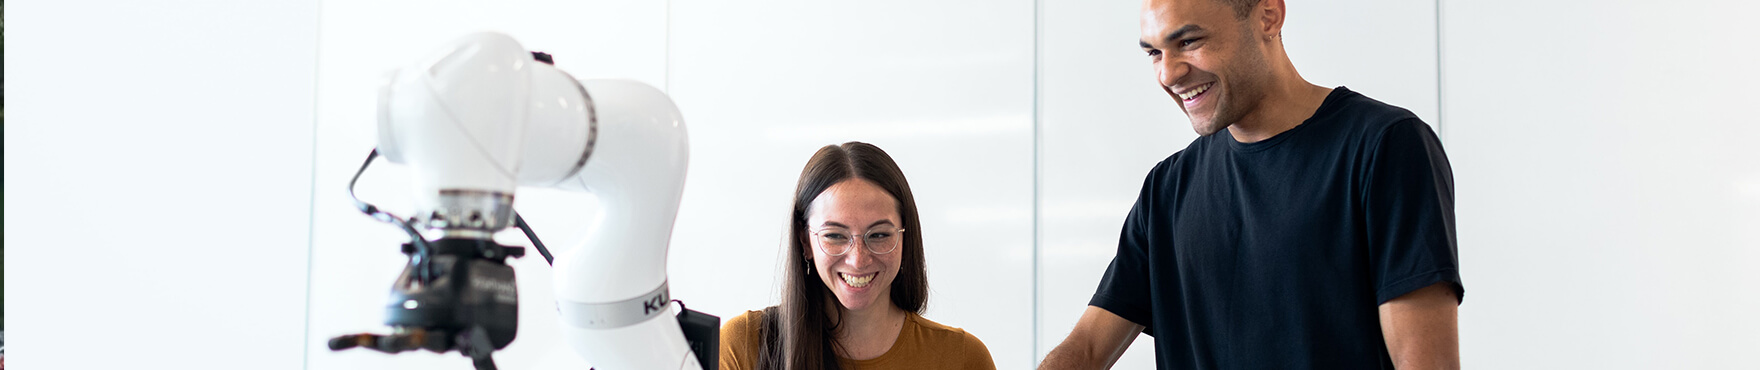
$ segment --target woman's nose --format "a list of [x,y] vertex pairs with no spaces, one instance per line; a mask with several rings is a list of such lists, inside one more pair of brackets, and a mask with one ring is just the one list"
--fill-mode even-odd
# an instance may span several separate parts
[[857,238],[850,243],[850,245],[844,261],[852,266],[859,267],[865,265],[867,260],[873,257],[868,249],[864,240]]

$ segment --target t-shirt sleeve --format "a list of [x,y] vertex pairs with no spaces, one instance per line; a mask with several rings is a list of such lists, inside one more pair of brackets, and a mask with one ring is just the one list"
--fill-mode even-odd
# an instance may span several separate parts
[[1452,170],[1439,140],[1429,126],[1416,119],[1407,119],[1388,127],[1376,145],[1365,176],[1363,199],[1371,260],[1378,305],[1418,289],[1439,283],[1447,283],[1454,289],[1457,299],[1464,297],[1464,287],[1461,283],[1456,244]]
[[1098,288],[1089,303],[1147,328],[1153,328],[1148,265],[1149,260],[1146,252],[1149,228],[1148,215],[1155,211],[1153,194],[1156,186],[1155,174],[1160,172],[1161,166],[1157,166],[1156,170],[1151,172],[1123,225],[1116,254],[1101,280]]

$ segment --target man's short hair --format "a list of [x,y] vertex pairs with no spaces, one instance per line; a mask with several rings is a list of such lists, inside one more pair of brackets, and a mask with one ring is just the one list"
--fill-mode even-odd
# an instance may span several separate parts
[[1258,4],[1260,0],[1216,0],[1232,8],[1235,12],[1237,19],[1245,19],[1251,12],[1254,7]]

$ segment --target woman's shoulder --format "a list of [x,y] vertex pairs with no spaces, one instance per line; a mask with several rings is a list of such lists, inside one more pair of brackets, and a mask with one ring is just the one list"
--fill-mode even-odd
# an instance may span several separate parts
[[749,310],[739,315],[728,318],[722,325],[722,331],[725,332],[731,331],[735,332],[756,331],[763,323],[764,310]]
[[908,313],[908,319],[911,320],[924,332],[932,335],[952,337],[964,337],[971,336],[971,334],[960,328],[942,324],[926,318],[914,313]]
[[917,335],[922,343],[931,348],[959,349],[959,352],[974,353],[982,353],[984,361],[988,362],[990,356],[986,347],[980,339],[963,329],[939,323],[928,319],[914,313],[910,313],[909,318],[917,328]]
[[765,310],[748,310],[741,314],[730,317],[723,322],[719,332],[724,344],[730,340],[746,344],[754,343],[760,339],[765,322]]
[[720,333],[719,356],[720,365],[722,369],[753,369],[757,360],[758,345],[761,340],[761,329],[763,325],[763,311],[747,311],[740,315],[729,317],[722,325]]

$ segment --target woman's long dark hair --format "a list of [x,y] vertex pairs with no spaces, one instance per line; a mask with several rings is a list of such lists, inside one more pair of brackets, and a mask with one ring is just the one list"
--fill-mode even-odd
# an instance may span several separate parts
[[837,325],[826,312],[828,300],[835,300],[834,295],[819,278],[807,272],[815,266],[807,258],[811,247],[807,221],[810,204],[826,189],[844,180],[861,179],[871,182],[887,192],[895,199],[903,228],[902,261],[898,275],[892,283],[890,297],[893,304],[906,311],[921,314],[926,305],[928,291],[920,225],[914,198],[903,173],[890,156],[876,146],[860,142],[850,142],[840,145],[827,145],[812,156],[801,173],[794,196],[784,273],[785,277],[781,305],[765,309],[757,368],[767,370],[838,369],[837,354],[841,345],[834,340]]

